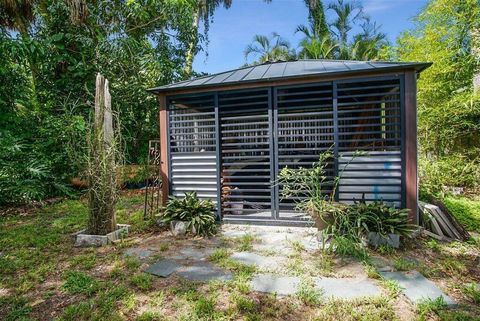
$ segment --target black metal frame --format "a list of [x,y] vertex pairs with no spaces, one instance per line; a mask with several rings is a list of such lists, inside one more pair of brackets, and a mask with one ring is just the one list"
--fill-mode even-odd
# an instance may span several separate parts
[[[167,145],[169,188],[172,192],[172,156],[176,153],[172,152],[171,129],[171,112],[170,107],[172,100],[187,97],[201,97],[213,97],[213,104],[214,112],[208,112],[214,115],[214,125],[207,125],[202,128],[214,128],[215,145],[205,145],[215,148],[217,199],[217,219],[222,219],[234,223],[255,223],[293,225],[300,225],[311,224],[307,218],[288,218],[280,216],[280,189],[276,182],[279,172],[279,161],[283,156],[279,155],[279,121],[282,117],[278,109],[278,91],[285,89],[306,88],[327,84],[331,85],[331,104],[310,105],[308,106],[322,108],[332,106],[333,126],[319,126],[318,129],[333,129],[333,150],[335,157],[332,171],[338,175],[340,167],[339,156],[346,149],[340,145],[340,141],[348,142],[348,136],[354,134],[347,132],[340,132],[339,120],[360,119],[369,120],[382,119],[387,120],[381,126],[400,126],[400,138],[390,138],[386,140],[400,141],[399,153],[401,161],[390,161],[400,165],[400,179],[401,207],[405,206],[406,199],[405,172],[405,94],[404,75],[399,76],[387,76],[356,78],[345,80],[337,80],[319,83],[318,82],[289,86],[265,87],[239,90],[177,95],[167,97]],[[261,149],[270,154],[270,159],[268,163],[270,167],[270,203],[271,211],[271,217],[249,215],[244,218],[238,215],[230,215],[223,211],[222,196],[222,165],[234,162],[236,156],[227,156],[223,157],[222,152],[229,151],[224,148],[230,145],[223,144],[222,129],[224,133],[242,132],[242,129],[231,129],[236,125],[223,124],[221,115],[222,107],[219,103],[219,94],[227,94],[254,93],[248,98],[268,98],[268,111],[266,116],[259,115],[243,116],[244,119],[268,119],[268,128],[263,129],[266,135],[261,138],[268,138],[269,143],[268,148]],[[380,81],[384,80],[396,80],[399,84],[399,99],[389,99],[380,103],[399,103],[400,115],[393,115],[354,117],[343,117],[339,116],[350,112],[338,110],[342,107],[375,104],[380,102],[374,101],[343,103],[339,103],[338,99],[339,85]],[[386,88],[395,88],[396,84],[378,85],[361,84],[349,90],[359,90],[359,95],[345,95],[341,98],[353,99],[357,97],[368,98],[377,96],[381,94],[361,92],[364,90]],[[341,125],[343,129],[366,127],[373,127],[364,134],[395,134],[396,130],[386,131],[375,130],[378,124],[362,124],[355,124]],[[299,102],[298,107],[292,105],[292,111],[306,109],[301,105],[302,99],[293,99],[289,102]],[[380,175],[376,176],[370,175],[366,176],[356,176],[352,178],[364,178],[379,179],[385,176]],[[323,113],[328,116],[330,112],[315,111],[311,113],[311,117],[319,116]],[[330,143],[329,139],[308,141],[310,143]],[[397,186],[397,183],[386,183],[378,182],[377,186]],[[238,169],[234,172],[255,172],[255,169]],[[313,91],[309,94],[326,94],[328,90]],[[313,127],[298,126],[294,128],[300,130],[309,130]],[[335,200],[342,201],[339,197],[339,188],[336,188]],[[246,102],[235,105],[249,106],[256,103]],[[348,186],[366,186],[361,183],[349,183]],[[265,109],[252,107],[251,112],[262,111]],[[258,125],[266,122],[248,122],[248,125]],[[397,192],[382,191],[382,194],[396,194]],[[234,101],[238,98],[224,98],[224,101]],[[202,116],[201,112],[188,114],[194,116]],[[355,169],[356,172],[369,171],[368,169]],[[310,98],[303,101],[315,102],[315,98]],[[389,107],[389,112],[398,109],[398,107]],[[283,96],[294,95],[299,95],[294,93],[284,93]],[[298,124],[308,122],[308,120],[299,120]],[[317,98],[316,100],[328,100],[328,98]],[[400,118],[399,122],[388,120]],[[248,128],[243,130],[247,133],[252,130]],[[259,169],[256,171],[268,173],[267,171]],[[242,186],[242,182],[236,182],[237,186]],[[298,112],[299,116],[308,113]],[[264,89],[267,94],[259,93]],[[235,117],[233,110],[230,117]],[[384,153],[384,156],[391,155],[391,153]],[[188,138],[183,141],[196,140]],[[356,164],[355,160],[348,164]],[[294,150],[301,151],[301,147]],[[375,160],[368,163],[375,164]],[[295,164],[304,164],[301,161]],[[255,155],[250,157],[255,160]],[[392,150],[398,149],[392,146]],[[263,155],[256,158],[264,158]],[[236,176],[241,179],[244,176]],[[372,142],[377,140],[371,138]],[[236,146],[242,144],[232,144]],[[299,155],[299,160],[303,157]],[[388,146],[385,150],[389,150]]]

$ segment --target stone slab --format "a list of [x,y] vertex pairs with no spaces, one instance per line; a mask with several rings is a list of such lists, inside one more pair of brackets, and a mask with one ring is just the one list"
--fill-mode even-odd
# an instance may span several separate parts
[[198,262],[191,265],[184,267],[177,272],[177,274],[191,281],[195,281],[206,282],[214,280],[225,281],[230,280],[234,277],[231,272],[220,269],[216,267],[212,264],[208,262]]
[[86,229],[77,232],[70,235],[70,236],[74,242],[74,247],[99,247],[104,246],[122,238],[127,235],[129,231],[130,225],[124,224],[117,224],[117,229],[114,231],[105,235],[98,235],[86,234]]
[[316,278],[314,282],[315,282],[315,286],[318,290],[322,291],[323,295],[328,298],[332,297],[340,299],[352,299],[364,297],[379,296],[382,294],[380,288],[371,281],[363,279],[345,278]]
[[397,281],[402,288],[404,293],[411,302],[416,304],[427,299],[435,300],[439,297],[443,296],[445,303],[451,306],[456,304],[454,300],[442,292],[443,291],[431,281],[426,278],[420,273],[417,271],[412,271],[408,272],[379,272],[386,279]]
[[181,249],[177,255],[171,257],[172,259],[183,260],[205,260],[216,250],[213,248],[202,248],[190,247],[186,247]]
[[255,253],[247,252],[236,252],[231,255],[230,258],[238,262],[249,265],[254,265],[261,268],[273,268],[277,266],[279,262],[279,258],[275,257],[266,257]]
[[144,272],[152,274],[161,277],[167,277],[174,272],[180,269],[183,266],[178,263],[172,260],[167,259],[163,259],[151,265],[144,270]]
[[154,251],[146,249],[138,248],[130,248],[126,250],[124,254],[126,256],[132,256],[137,258],[141,260],[149,258],[154,252]]
[[299,277],[278,276],[265,274],[261,274],[253,278],[251,282],[251,286],[254,291],[266,293],[275,293],[279,295],[292,295],[297,292],[300,281]]

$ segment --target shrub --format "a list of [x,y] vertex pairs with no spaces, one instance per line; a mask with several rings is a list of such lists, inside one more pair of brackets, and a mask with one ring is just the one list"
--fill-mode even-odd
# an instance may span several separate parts
[[215,207],[210,200],[200,200],[195,192],[188,193],[185,193],[185,198],[181,199],[173,197],[170,198],[160,217],[164,223],[168,223],[172,221],[188,221],[188,228],[195,232],[194,233],[202,235],[213,235],[216,231],[216,226],[214,212]]
[[480,231],[480,201],[476,201],[465,198],[457,197],[447,197],[443,200],[445,205],[449,211],[467,230],[472,231]]

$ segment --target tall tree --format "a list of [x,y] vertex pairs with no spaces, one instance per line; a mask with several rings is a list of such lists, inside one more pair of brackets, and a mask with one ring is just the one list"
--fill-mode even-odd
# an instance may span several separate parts
[[326,19],[323,3],[321,0],[304,0],[309,12],[309,17],[308,15],[309,22],[314,34],[319,37],[323,37],[330,36],[330,31]]
[[330,3],[327,10],[332,10],[335,14],[335,18],[331,24],[332,30],[335,36],[339,46],[340,53],[338,59],[348,59],[349,54],[348,51],[348,36],[353,27],[353,24],[361,17],[362,13],[362,7],[359,3],[355,2],[347,2],[344,0],[336,0],[338,2]]
[[310,28],[304,25],[299,25],[294,33],[301,33],[305,36],[299,43],[300,49],[298,53],[298,58],[309,59],[335,59],[335,54],[338,50],[338,45],[332,41],[331,37],[328,35],[318,36],[312,26]]
[[287,41],[278,34],[274,32],[270,37],[262,35],[255,35],[251,44],[247,46],[244,52],[245,57],[246,61],[252,55],[256,57],[256,58],[253,64],[257,63],[272,62],[280,60],[284,61],[292,59],[295,55],[294,51],[290,47],[289,41]]

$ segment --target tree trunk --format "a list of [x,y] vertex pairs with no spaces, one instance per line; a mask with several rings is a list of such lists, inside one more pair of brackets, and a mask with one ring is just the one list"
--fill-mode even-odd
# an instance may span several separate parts
[[193,18],[193,22],[192,26],[195,31],[194,32],[194,36],[192,40],[189,44],[188,50],[187,51],[184,71],[186,76],[189,77],[191,76],[193,63],[196,47],[198,43],[198,31],[200,20],[200,8],[197,7],[197,9],[195,13]]
[[115,152],[116,148],[114,140],[113,126],[111,106],[111,99],[108,81],[101,75],[97,73],[96,84],[95,107],[94,123],[89,138],[89,151],[88,172],[89,188],[88,192],[89,208],[90,212],[88,224],[88,230],[89,234],[104,235],[116,230],[115,206],[117,189],[116,180]]

